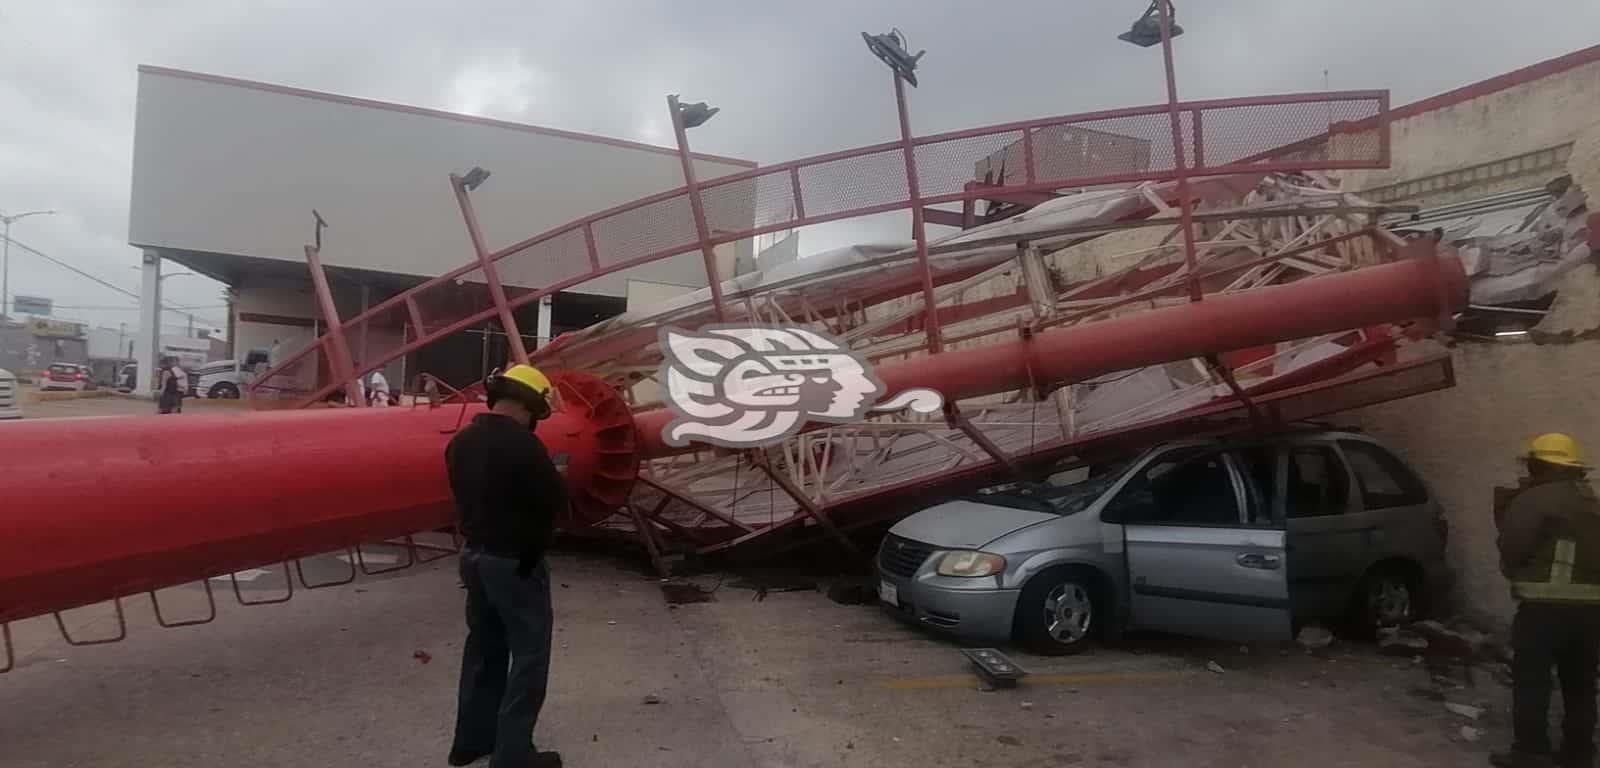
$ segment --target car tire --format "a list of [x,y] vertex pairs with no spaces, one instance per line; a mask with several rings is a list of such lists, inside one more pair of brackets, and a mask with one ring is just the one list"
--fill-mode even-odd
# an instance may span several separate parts
[[1017,639],[1024,647],[1044,655],[1068,655],[1078,653],[1092,646],[1111,616],[1098,581],[1091,572],[1079,569],[1058,569],[1037,575],[1026,584],[1019,598],[1015,623]]
[[240,395],[238,388],[233,384],[229,382],[220,382],[210,387],[208,394],[208,399],[238,399]]
[[1407,624],[1424,618],[1425,608],[1421,580],[1414,570],[1397,563],[1382,563],[1369,570],[1359,583],[1354,595],[1351,616],[1354,627],[1363,635],[1370,636],[1381,628]]

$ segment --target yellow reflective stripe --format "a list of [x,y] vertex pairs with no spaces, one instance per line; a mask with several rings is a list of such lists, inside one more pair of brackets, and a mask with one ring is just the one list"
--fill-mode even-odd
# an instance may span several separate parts
[[1571,584],[1573,568],[1576,557],[1576,544],[1574,540],[1568,539],[1558,539],[1555,544],[1554,555],[1551,567],[1549,582],[1553,584]]
[[1576,584],[1551,584],[1539,582],[1513,582],[1512,587],[1513,595],[1519,599],[1536,600],[1580,602],[1591,602],[1600,603],[1600,585]]

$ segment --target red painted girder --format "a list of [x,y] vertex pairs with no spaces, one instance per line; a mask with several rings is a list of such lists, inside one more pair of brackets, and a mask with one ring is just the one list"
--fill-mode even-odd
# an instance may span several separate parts
[[[1044,331],[1034,336],[881,365],[875,370],[886,387],[885,398],[908,388],[925,387],[940,391],[947,400],[959,400],[1037,385],[1052,387],[1107,373],[1390,322],[1447,316],[1465,306],[1467,280],[1459,261],[1452,256],[1421,255],[1409,248],[1412,257],[1393,263],[1232,294],[1210,296],[1201,302],[1164,308],[1106,320]],[[661,441],[662,429],[674,416],[669,410],[659,409],[635,414],[644,456],[662,456],[682,451]]]

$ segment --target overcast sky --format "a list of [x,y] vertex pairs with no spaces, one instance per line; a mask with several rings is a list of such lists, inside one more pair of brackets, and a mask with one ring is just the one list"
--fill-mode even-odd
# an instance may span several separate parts
[[[0,212],[55,208],[60,214],[18,222],[13,238],[136,292],[138,252],[125,244],[137,65],[155,64],[665,144],[671,141],[662,97],[671,91],[720,105],[724,114],[694,133],[695,149],[768,163],[894,138],[897,130],[887,74],[862,46],[858,33],[901,27],[913,48],[927,48],[912,97],[913,130],[925,133],[1037,116],[1163,101],[1160,51],[1135,48],[1114,39],[1145,7],[1143,0],[1015,0],[995,5],[939,0],[684,0],[653,2],[464,2],[245,0],[0,0]],[[1322,89],[1325,74],[1334,89],[1389,88],[1397,105],[1600,42],[1600,1],[1548,0],[1522,4],[1495,0],[1178,0],[1179,21],[1187,32],[1176,44],[1183,99]],[[125,309],[61,309],[57,314],[105,324],[136,324],[135,301],[12,248],[11,292],[49,297],[65,307],[121,307]],[[197,277],[167,281],[168,303],[213,307],[195,313],[221,324],[220,285]]]

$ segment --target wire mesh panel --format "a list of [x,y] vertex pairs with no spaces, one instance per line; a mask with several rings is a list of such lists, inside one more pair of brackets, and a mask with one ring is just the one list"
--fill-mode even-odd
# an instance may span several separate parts
[[703,204],[708,224],[714,237],[721,239],[724,235],[783,224],[793,221],[798,215],[794,197],[795,187],[791,172],[786,168],[780,168],[771,172],[727,182],[709,182],[701,187]]
[[332,382],[333,370],[326,352],[327,335],[312,343],[308,349],[291,356],[251,384],[251,396],[254,406],[259,408],[290,407]]
[[921,195],[928,196],[961,192],[967,183],[994,178],[993,183],[1000,184],[1008,169],[1015,169],[1018,183],[1025,177],[1023,132],[1019,130],[962,137],[919,145],[913,148]]
[[807,217],[814,218],[905,202],[908,196],[902,149],[897,147],[800,167],[799,172],[802,201]]
[[594,221],[592,225],[598,251],[598,259],[602,268],[629,262],[654,254],[690,246],[699,242],[688,194],[684,192],[670,197],[623,210]]
[[381,309],[345,326],[345,334],[354,364],[358,370],[398,355],[402,346],[409,340],[417,338],[417,332],[412,323],[404,303],[397,303],[392,306]]
[[1213,168],[1239,163],[1264,164],[1284,164],[1312,167],[1316,165],[1341,164],[1374,167],[1382,163],[1382,133],[1388,129],[1376,120],[1382,108],[1382,99],[1371,97],[1230,106],[1214,106],[1200,110],[1201,121],[1200,132],[1204,166]]
[[524,249],[508,254],[493,263],[508,300],[515,302],[521,298],[537,293],[539,289],[588,273],[590,268],[587,240],[581,227],[574,227],[538,242]]
[[426,333],[437,332],[467,318],[478,316],[494,310],[494,303],[489,293],[486,280],[481,269],[473,269],[454,278],[421,288],[412,293]]
[[[925,202],[939,204],[993,196],[993,185],[1047,192],[1171,178],[1176,167],[1170,112],[1165,104],[1017,122],[914,139],[913,157]],[[1381,167],[1389,160],[1385,92],[1344,92],[1193,102],[1178,105],[1179,135],[1191,167],[1211,173]],[[711,180],[700,188],[713,242],[734,242],[762,231],[889,212],[910,206],[903,151],[899,145],[880,144],[774,166],[729,180]],[[551,285],[694,250],[699,238],[686,189],[642,199],[599,217],[582,219],[496,261],[509,300],[523,303]],[[418,287],[410,293],[420,324],[391,306],[355,319],[352,328],[378,329],[420,325],[420,341],[494,313],[483,275],[474,269],[458,278]],[[400,347],[383,343],[361,357],[398,354]]]

